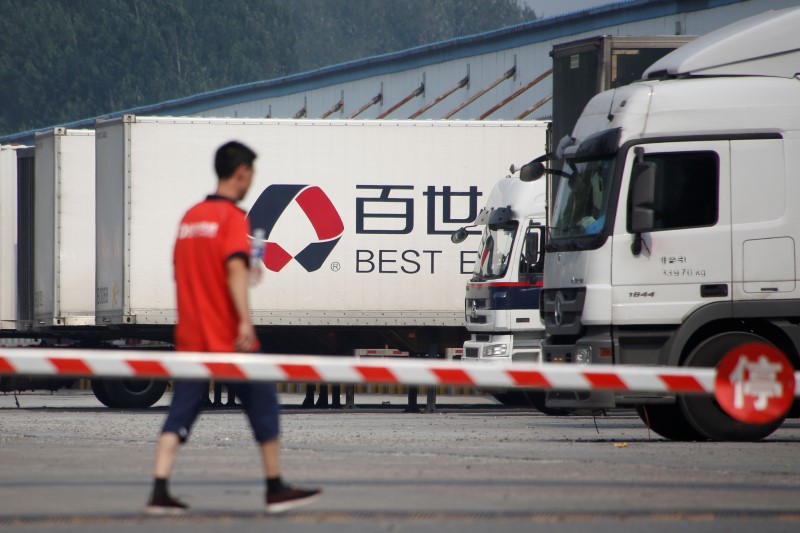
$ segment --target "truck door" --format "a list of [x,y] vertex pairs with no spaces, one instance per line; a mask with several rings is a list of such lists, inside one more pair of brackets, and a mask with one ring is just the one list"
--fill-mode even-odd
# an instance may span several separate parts
[[544,239],[544,227],[540,222],[535,222],[531,219],[527,219],[523,231],[523,237],[521,245],[519,272],[519,281],[523,282],[527,282],[541,286],[543,277],[545,244]]
[[[613,236],[612,271],[612,320],[617,325],[649,324],[679,324],[695,309],[710,302],[731,300],[731,274],[730,153],[729,142],[725,141],[651,143],[630,148],[627,154]],[[655,164],[652,231],[641,233],[641,246],[638,254],[631,248],[637,236],[631,231],[631,176],[638,152],[643,161]]]
[[795,177],[786,171],[783,139],[777,138],[735,140],[731,142],[732,223],[733,269],[733,301],[752,300],[779,300],[798,297],[796,247],[795,237],[796,224],[791,217]]

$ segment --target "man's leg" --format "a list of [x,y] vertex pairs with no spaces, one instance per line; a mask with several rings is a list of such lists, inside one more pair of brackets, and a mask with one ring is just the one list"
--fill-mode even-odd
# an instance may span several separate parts
[[259,444],[264,472],[266,478],[280,477],[280,435],[279,415],[280,407],[278,402],[276,389],[274,383],[232,383],[228,385],[239,399],[250,423],[255,439]]
[[259,444],[264,471],[267,495],[265,505],[267,512],[273,513],[280,512],[311,503],[320,497],[321,489],[303,489],[290,486],[284,483],[281,476],[280,457],[279,420],[279,405],[274,383],[242,383],[234,385],[236,392],[249,419],[256,440]]
[[177,456],[178,448],[180,444],[180,439],[177,433],[168,432],[166,433],[161,433],[157,442],[156,457],[155,465],[153,473],[153,478],[169,478]]
[[152,493],[145,511],[149,514],[180,514],[186,512],[189,506],[171,496],[168,485],[168,480],[174,466],[179,446],[187,440],[192,426],[202,408],[203,398],[207,393],[207,382],[189,382],[177,381],[174,386],[174,392],[168,416],[163,427],[157,443],[155,464],[153,472],[154,480]]
[[265,477],[266,479],[277,478],[281,477],[280,464],[280,440],[278,436],[265,442],[260,443],[260,447]]

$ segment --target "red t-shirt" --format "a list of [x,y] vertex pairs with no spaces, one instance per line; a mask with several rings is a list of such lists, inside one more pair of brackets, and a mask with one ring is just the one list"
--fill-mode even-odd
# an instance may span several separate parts
[[174,250],[174,270],[177,289],[177,301],[178,319],[175,333],[176,351],[235,352],[234,342],[238,334],[239,317],[229,290],[226,264],[231,258],[242,257],[245,261],[249,261],[249,223],[244,212],[230,199],[212,195],[189,210],[181,220]]

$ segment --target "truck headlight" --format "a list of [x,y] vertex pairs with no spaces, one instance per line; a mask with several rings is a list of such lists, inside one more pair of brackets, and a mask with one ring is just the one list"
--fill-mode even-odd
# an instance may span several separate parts
[[587,365],[591,363],[592,355],[592,348],[585,346],[580,346],[575,348],[575,359],[574,361],[576,364]]
[[484,347],[483,353],[484,357],[500,357],[507,356],[508,352],[508,344],[492,344]]

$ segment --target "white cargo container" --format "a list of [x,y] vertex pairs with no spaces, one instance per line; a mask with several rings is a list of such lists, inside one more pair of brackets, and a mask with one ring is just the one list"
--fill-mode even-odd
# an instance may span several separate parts
[[94,267],[95,263],[94,174],[94,132],[87,130],[71,130],[61,127],[42,133],[37,133],[35,146],[34,233],[33,317],[36,326],[85,326],[94,324]]
[[215,149],[232,138],[244,142],[257,152],[255,183],[241,206],[249,213],[253,227],[262,226],[267,234],[265,281],[250,292],[255,324],[275,328],[412,328],[404,333],[407,339],[417,337],[414,328],[449,329],[463,336],[463,287],[472,272],[479,232],[460,245],[451,244],[449,236],[458,227],[473,220],[500,173],[512,163],[525,163],[545,151],[546,122],[243,120],[127,117],[97,123],[97,256],[96,313],[98,324],[135,325],[172,325],[176,319],[171,253],[178,221],[186,209],[212,191],[216,184],[212,161]]
[[17,162],[16,147],[10,146],[0,146],[0,330],[16,330],[17,311],[16,284],[17,214]]

